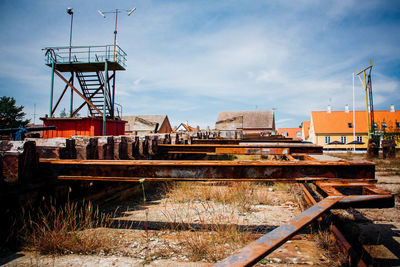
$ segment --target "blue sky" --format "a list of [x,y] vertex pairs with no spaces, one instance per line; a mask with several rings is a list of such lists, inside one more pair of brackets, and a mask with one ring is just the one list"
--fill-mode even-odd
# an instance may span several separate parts
[[[121,14],[118,21],[118,44],[128,53],[128,69],[117,74],[116,101],[123,106],[123,114],[168,114],[172,125],[188,121],[191,126],[213,127],[219,111],[234,110],[276,109],[277,127],[296,127],[304,120],[309,120],[311,110],[325,110],[329,103],[334,110],[343,110],[346,104],[352,105],[352,73],[367,66],[372,58],[374,62],[372,76],[375,110],[388,110],[391,103],[400,110],[400,1],[194,1],[44,1],[0,0],[0,49],[1,53],[0,78],[0,94],[16,98],[18,104],[24,106],[28,118],[32,118],[35,103],[37,118],[48,113],[50,90],[50,68],[44,64],[44,47],[69,45],[70,16],[65,12],[67,7],[74,8],[73,45],[101,45],[113,43],[114,20],[110,15],[104,20],[96,10],[110,11],[116,8],[123,9],[138,8],[132,16]],[[363,109],[365,105],[364,93],[356,76],[356,109]],[[60,95],[63,84],[57,79],[55,96]],[[68,107],[66,100],[61,107]]]

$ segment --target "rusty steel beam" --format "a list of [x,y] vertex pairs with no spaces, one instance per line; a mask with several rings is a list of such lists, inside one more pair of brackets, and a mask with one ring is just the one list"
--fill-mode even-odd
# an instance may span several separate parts
[[337,204],[334,208],[346,208],[350,207],[357,208],[386,208],[393,207],[395,202],[394,195],[391,193],[382,189],[377,188],[376,186],[370,183],[366,182],[358,182],[349,180],[351,181],[334,181],[336,182],[328,181],[314,181],[320,192],[322,192],[325,196],[342,195],[347,196]]
[[92,181],[107,181],[130,182],[137,182],[144,181],[149,182],[172,181],[191,181],[195,182],[212,181],[229,181],[234,182],[232,181],[241,182],[270,182],[297,183],[310,182],[329,179],[330,178],[308,177],[303,178],[281,179],[266,179],[260,178],[256,179],[252,179],[234,178],[236,179],[228,178],[220,178],[216,179],[212,178],[179,178],[175,177],[167,178],[148,178],[150,177],[144,178],[115,177],[99,176],[64,176],[62,175],[57,177],[57,179],[62,180],[69,180]]
[[40,159],[40,169],[43,175],[55,177],[62,176],[68,176],[85,177],[89,176],[100,177],[116,177],[135,178],[139,179],[144,178],[196,178],[200,180],[219,179],[290,179],[309,177],[335,178],[350,179],[375,179],[375,164],[368,162],[327,162],[305,161],[204,161],[142,160],[58,160]]
[[268,139],[262,138],[249,140],[247,139],[197,139],[195,138],[191,140],[192,145],[193,144],[216,144],[225,145],[230,144],[228,145],[234,144],[238,144],[242,142],[253,143],[257,142],[257,143],[261,142],[266,143],[274,143],[278,142],[293,143],[301,143],[301,141],[287,138],[272,138]]
[[336,226],[332,224],[330,227],[330,230],[335,240],[339,247],[348,257],[350,266],[367,267],[365,263],[360,257],[354,250],[350,244]]
[[[350,266],[354,266],[365,267],[367,266],[358,254],[352,247],[337,227],[333,224],[331,224],[329,228],[331,232],[331,236],[343,253],[345,253],[349,261]],[[311,193],[312,191],[307,184],[300,184],[300,186],[304,192],[305,194],[305,199],[309,206],[316,205],[317,201]],[[328,211],[329,215],[331,215],[330,211],[329,213]],[[322,217],[318,218],[322,220]]]
[[272,231],[241,249],[232,255],[212,266],[218,267],[227,266],[233,267],[246,266],[252,266],[277,248],[314,220],[330,209],[339,201],[344,197],[340,196],[329,196],[303,212],[284,225],[280,226]]
[[229,154],[252,155],[279,155],[293,153],[322,154],[323,150],[322,146],[318,146],[313,144],[291,143],[258,143],[254,144],[250,143],[241,143],[239,144],[194,144],[190,145],[180,144],[159,144],[158,147],[160,153],[168,154],[175,153],[182,153],[187,152],[203,154],[213,153],[220,154]]

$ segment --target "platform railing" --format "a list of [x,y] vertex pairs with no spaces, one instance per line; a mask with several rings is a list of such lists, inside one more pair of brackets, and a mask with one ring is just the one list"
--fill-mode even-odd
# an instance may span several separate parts
[[50,65],[54,62],[57,64],[80,63],[95,63],[108,61],[117,63],[123,67],[126,67],[127,55],[118,45],[104,45],[102,46],[76,46],[68,47],[70,46],[58,47],[47,47],[42,50],[46,51],[45,58],[46,64]]

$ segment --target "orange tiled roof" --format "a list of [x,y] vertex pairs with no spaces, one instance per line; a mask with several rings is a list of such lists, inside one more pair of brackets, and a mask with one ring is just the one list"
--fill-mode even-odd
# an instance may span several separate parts
[[[337,111],[333,111],[329,113],[325,111],[312,111],[312,118],[315,134],[324,134],[329,133],[333,134],[338,133],[353,133],[353,128],[349,128],[349,123],[353,123],[353,112]],[[390,112],[392,111],[374,111],[374,120],[377,125],[379,130],[383,130],[382,127],[382,122],[385,122],[387,126],[386,131],[391,132],[396,131],[396,122],[400,122],[400,111]],[[355,111],[355,129],[356,133],[367,133],[367,122],[366,111]]]
[[287,136],[285,137],[292,138],[300,138],[302,137],[297,137],[297,132],[301,132],[302,129],[300,128],[278,128],[278,134],[282,135],[283,132],[286,132],[287,134]]
[[302,126],[302,128],[304,133],[304,137],[306,140],[309,136],[310,121],[303,121]]
[[181,123],[177,128],[176,126],[175,132],[180,126],[181,124],[186,130],[186,131],[190,132],[194,132],[196,129],[190,126],[183,123]]

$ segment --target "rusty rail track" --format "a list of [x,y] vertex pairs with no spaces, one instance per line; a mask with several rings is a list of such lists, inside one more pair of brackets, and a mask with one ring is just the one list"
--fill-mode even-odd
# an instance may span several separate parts
[[162,154],[168,154],[191,153],[214,155],[222,155],[226,154],[233,155],[279,155],[297,153],[318,154],[322,154],[323,150],[322,146],[312,144],[279,142],[267,143],[251,143],[242,141],[241,143],[235,144],[193,144],[189,145],[183,144],[158,144],[158,152]]
[[[341,251],[345,254],[350,265],[351,266],[365,267],[367,266],[363,260],[359,255],[352,247],[351,245],[344,236],[338,228],[332,223],[331,224],[328,229],[331,231],[332,237]],[[300,186],[304,193],[305,200],[309,206],[316,205],[317,201],[316,197],[313,196],[312,191],[309,186],[302,183],[301,182]],[[330,212],[326,212],[330,214]]]
[[288,240],[311,222],[320,216],[325,212],[331,208],[343,198],[343,196],[329,196],[294,218],[286,224],[278,227],[235,253],[214,265],[215,267],[232,266],[230,267],[248,266],[252,266],[276,249],[283,243]]
[[[304,188],[309,188],[306,183],[314,183],[322,199],[317,204],[312,192],[306,192],[311,207],[293,219],[287,224],[281,226],[250,244],[229,257],[219,262],[214,266],[251,266],[277,248],[304,227],[323,214],[333,208],[357,208],[362,207],[375,208],[394,207],[394,196],[388,192],[375,187],[375,163],[363,161],[358,162],[309,160],[307,155],[302,156],[303,160],[295,159],[296,155],[290,155],[289,161],[185,161],[163,160],[58,160],[40,159],[39,166],[42,174],[54,179],[71,180],[135,182],[142,181],[204,181],[213,180],[246,181],[267,181],[301,183]],[[335,230],[338,240],[343,239],[339,232]]]
[[106,181],[111,181],[115,178],[120,177],[135,179],[158,179],[162,180],[169,179],[193,179],[204,180],[233,179],[250,179],[262,181],[269,180],[284,179],[288,180],[308,177],[321,178],[360,179],[375,179],[375,164],[368,162],[349,162],[295,161],[185,161],[161,160],[56,160],[40,159],[40,169],[43,175],[55,178],[62,176],[69,176],[86,178],[93,177],[102,177]]

